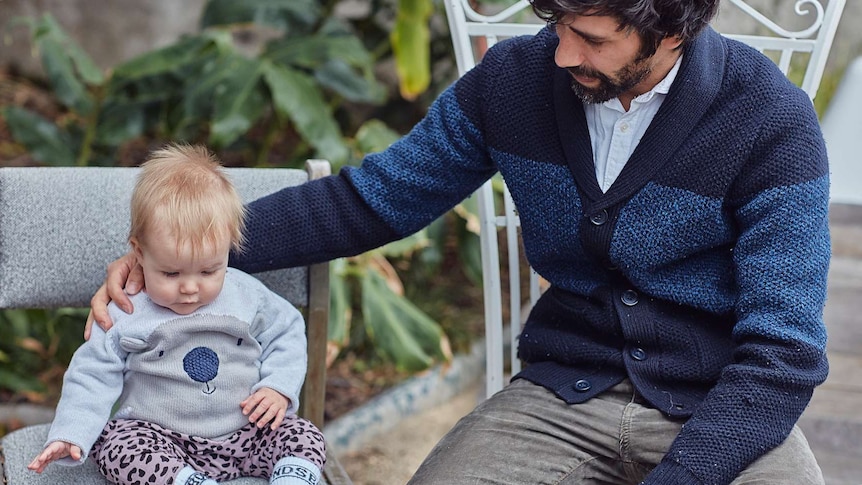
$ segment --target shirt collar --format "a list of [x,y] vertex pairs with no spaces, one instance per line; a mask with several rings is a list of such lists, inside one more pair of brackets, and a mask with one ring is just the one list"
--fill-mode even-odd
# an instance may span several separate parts
[[[650,90],[636,97],[632,100],[632,104],[644,104],[649,102],[658,94],[667,95],[679,71],[682,61],[683,55],[680,55],[672,68],[665,77]],[[622,109],[622,105],[617,97],[602,103],[607,108],[618,109]]]

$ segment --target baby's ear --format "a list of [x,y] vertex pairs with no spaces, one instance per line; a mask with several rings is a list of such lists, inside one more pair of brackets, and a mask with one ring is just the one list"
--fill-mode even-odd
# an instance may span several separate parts
[[134,353],[138,352],[142,352],[149,349],[150,346],[147,341],[140,339],[128,337],[122,337],[119,343],[121,348],[126,351]]
[[138,239],[132,235],[128,241],[136,257],[140,260],[142,255],[142,249]]

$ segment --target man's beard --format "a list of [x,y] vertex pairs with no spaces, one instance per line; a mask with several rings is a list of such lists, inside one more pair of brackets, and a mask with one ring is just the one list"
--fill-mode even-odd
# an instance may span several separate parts
[[600,72],[580,66],[566,68],[571,74],[583,77],[589,77],[599,80],[599,85],[593,88],[589,88],[582,85],[576,80],[572,78],[571,87],[575,94],[584,102],[594,104],[602,103],[617,97],[633,88],[646,78],[653,71],[645,59],[637,59],[620,69],[617,73],[615,80]]

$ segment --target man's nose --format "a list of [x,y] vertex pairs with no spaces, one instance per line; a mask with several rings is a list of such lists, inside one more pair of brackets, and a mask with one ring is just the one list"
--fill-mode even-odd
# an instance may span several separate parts
[[559,43],[555,53],[555,62],[557,66],[563,68],[581,66],[584,62],[583,50],[581,43],[572,35],[563,34],[558,35]]

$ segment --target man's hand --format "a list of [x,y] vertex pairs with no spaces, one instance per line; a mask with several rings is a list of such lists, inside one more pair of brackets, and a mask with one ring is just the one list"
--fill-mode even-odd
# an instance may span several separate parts
[[290,400],[280,393],[270,388],[263,387],[257,390],[250,396],[240,403],[243,414],[249,417],[249,422],[255,423],[258,428],[262,428],[271,422],[271,429],[274,430],[278,428],[282,422],[289,404]]
[[81,460],[82,451],[79,447],[70,443],[61,441],[54,441],[45,447],[45,449],[28,465],[28,469],[32,470],[38,473],[42,473],[45,468],[49,463],[68,456],[77,461]]
[[131,313],[135,310],[128,296],[136,294],[144,288],[144,278],[142,269],[134,252],[130,252],[108,265],[105,283],[97,291],[91,300],[91,308],[87,320],[84,332],[85,340],[89,339],[94,320],[105,332],[114,325],[107,311],[107,305],[113,300],[125,313]]

